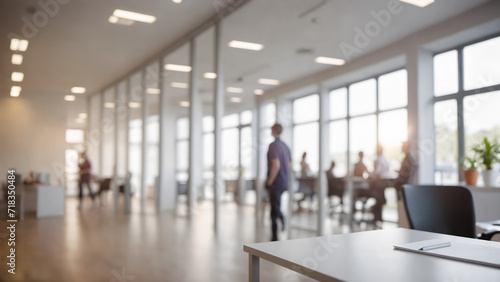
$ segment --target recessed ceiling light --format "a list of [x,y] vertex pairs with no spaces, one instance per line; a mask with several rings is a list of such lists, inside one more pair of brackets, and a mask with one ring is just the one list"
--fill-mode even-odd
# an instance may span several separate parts
[[434,0],[401,0],[399,1],[403,2],[417,6],[422,8],[427,6],[435,2]]
[[278,85],[280,84],[279,80],[271,79],[262,78],[258,79],[258,81],[259,84],[270,85]]
[[19,54],[13,54],[11,59],[11,63],[15,65],[21,65],[23,61],[23,56]]
[[177,82],[171,82],[170,86],[176,88],[180,88],[184,89],[188,88],[188,84],[187,83]]
[[323,57],[322,56],[315,58],[315,60],[316,63],[334,65],[343,65],[345,64],[345,60],[341,59],[327,57]]
[[10,49],[13,51],[19,51],[23,52],[27,50],[28,46],[28,41],[26,40],[14,38],[12,38],[10,44]]
[[137,102],[129,102],[128,105],[129,108],[139,108],[141,107],[141,103]]
[[106,102],[105,104],[104,102],[104,107],[107,108],[111,108],[109,109],[114,108],[115,108],[115,104],[111,102]]
[[65,95],[64,98],[65,101],[75,101],[76,99],[77,98],[73,95]]
[[86,119],[87,118],[87,114],[85,113],[79,113],[78,116],[78,118],[82,119]]
[[189,107],[190,106],[190,102],[188,101],[181,101],[180,104],[181,107]]
[[17,97],[19,96],[22,89],[20,86],[12,86],[11,89],[10,96],[13,97]]
[[181,0],[173,0],[171,1],[177,4],[181,3],[183,1]]
[[227,87],[226,90],[227,92],[234,93],[243,93],[244,90],[242,88],[232,87]]
[[217,76],[217,74],[212,72],[207,72],[203,74],[203,77],[207,79],[215,79]]
[[161,92],[161,90],[157,88],[147,88],[146,91],[147,94],[160,94]]
[[156,17],[150,15],[138,13],[133,12],[119,9],[116,9],[113,13],[114,16],[119,18],[142,22],[147,23],[153,23],[156,21]]
[[20,72],[13,72],[11,76],[11,80],[17,82],[22,82],[24,78],[24,74]]
[[254,43],[241,41],[234,40],[228,43],[228,47],[243,49],[257,51],[259,51],[263,49],[263,45],[261,44]]
[[167,70],[183,72],[190,72],[192,68],[191,67],[191,66],[180,65],[174,64],[168,64],[163,67]]
[[254,92],[255,95],[263,95],[264,93],[265,92],[261,89],[255,89]]
[[129,26],[133,24],[135,22],[132,20],[130,20],[117,17],[113,15],[112,15],[108,18],[108,22],[115,24],[124,25]]
[[231,102],[236,103],[240,103],[242,102],[242,98],[238,97],[231,97],[230,100]]
[[72,87],[71,90],[72,93],[78,94],[82,94],[86,92],[86,88],[82,87]]

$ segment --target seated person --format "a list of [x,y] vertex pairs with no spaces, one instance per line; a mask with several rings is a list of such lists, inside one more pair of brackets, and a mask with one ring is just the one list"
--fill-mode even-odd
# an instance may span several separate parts
[[383,147],[379,145],[377,148],[377,158],[374,163],[374,171],[370,174],[370,178],[373,179],[386,179],[390,178],[389,175],[389,163],[388,161],[383,154]]
[[309,165],[306,161],[307,154],[305,151],[302,156],[302,159],[300,163],[301,169],[301,173],[300,178],[306,178],[310,177],[310,169]]
[[354,170],[353,172],[354,176],[358,176],[363,177],[363,175],[366,171],[368,173],[367,167],[366,166],[363,162],[364,154],[361,150],[358,154],[359,156],[359,160],[354,166]]
[[333,162],[332,160],[330,169],[326,171],[328,187],[328,196],[338,196],[340,199],[340,205],[344,205],[343,204],[344,184],[341,180],[340,178],[335,177],[334,172],[335,164],[334,160]]
[[398,198],[403,186],[403,185],[411,183],[414,176],[416,172],[418,166],[415,157],[411,154],[410,149],[410,142],[403,142],[402,149],[405,155],[405,157],[401,164],[398,177],[395,179],[387,179],[378,181],[373,183],[370,188],[369,192],[370,196],[376,198],[376,203],[373,207],[374,221],[382,221],[382,210],[383,206],[386,202],[385,193],[385,189],[388,187],[394,187],[398,192]]

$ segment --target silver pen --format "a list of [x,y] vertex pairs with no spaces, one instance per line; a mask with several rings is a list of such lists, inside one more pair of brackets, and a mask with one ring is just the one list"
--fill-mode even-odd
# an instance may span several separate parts
[[443,243],[432,245],[422,247],[417,250],[423,251],[427,251],[442,248],[449,247],[451,246],[451,242],[447,242]]

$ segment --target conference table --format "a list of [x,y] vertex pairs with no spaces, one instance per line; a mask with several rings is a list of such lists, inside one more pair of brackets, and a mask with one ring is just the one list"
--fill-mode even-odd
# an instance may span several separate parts
[[250,244],[244,245],[244,251],[249,254],[249,281],[259,281],[259,262],[263,259],[291,270],[320,281],[451,281],[500,281],[500,268],[427,255],[394,249],[395,245],[434,239],[447,240],[456,243],[465,243],[484,248],[491,248],[493,252],[500,249],[500,243],[475,239],[407,229],[399,228],[327,236],[283,241]]

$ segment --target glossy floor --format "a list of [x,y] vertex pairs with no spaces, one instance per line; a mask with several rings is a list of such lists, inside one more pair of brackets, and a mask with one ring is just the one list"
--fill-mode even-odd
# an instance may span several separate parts
[[[198,203],[193,220],[189,221],[185,215],[185,206],[180,204],[177,212],[155,213],[150,201],[145,211],[141,213],[137,201],[133,202],[133,211],[129,216],[121,212],[115,214],[111,206],[93,207],[89,203],[80,210],[77,209],[77,200],[69,197],[66,201],[66,213],[64,217],[37,219],[32,215],[17,224],[16,235],[16,275],[7,273],[7,232],[5,220],[0,221],[0,244],[1,264],[0,281],[49,281],[53,282],[64,281],[78,282],[91,281],[247,281],[248,256],[243,251],[243,244],[266,241],[270,238],[269,223],[266,215],[263,224],[255,224],[255,209],[251,206],[240,207],[228,200],[221,205],[221,232],[216,236],[213,231],[212,203],[208,201]],[[262,260],[261,265],[261,281],[310,281],[309,278]],[[310,231],[316,224],[316,212],[300,212],[293,215],[291,238],[311,237],[316,235]],[[336,216],[326,222],[328,234],[347,232],[346,228]],[[373,227],[361,225],[356,227],[355,231]],[[395,224],[385,223],[383,227],[394,228]]]

